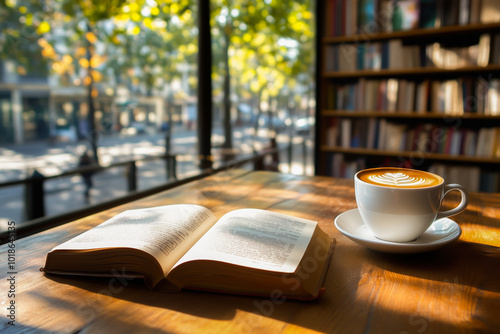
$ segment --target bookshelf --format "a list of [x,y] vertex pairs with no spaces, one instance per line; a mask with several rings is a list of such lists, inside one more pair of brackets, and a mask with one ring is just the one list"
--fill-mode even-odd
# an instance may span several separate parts
[[343,72],[329,71],[324,72],[323,75],[326,78],[335,78],[339,79],[360,78],[358,77],[368,78],[389,77],[393,78],[400,77],[412,77],[435,76],[445,76],[454,77],[462,75],[473,75],[478,74],[487,75],[493,72],[500,72],[500,65],[491,65],[486,67],[464,67],[453,69],[431,68],[418,68],[398,69],[396,70],[392,69],[370,70],[344,71]]
[[469,119],[486,120],[491,120],[500,121],[500,115],[492,115],[472,114],[464,116],[460,115],[448,115],[436,112],[430,112],[423,114],[408,113],[396,112],[391,114],[387,113],[382,113],[374,111],[352,110],[328,110],[324,109],[321,116],[328,117],[338,117],[361,118],[371,117],[374,118],[398,118],[421,119],[461,119],[465,117]]
[[[316,174],[351,178],[358,169],[381,166],[400,166],[432,171],[444,176],[447,182],[459,182],[472,191],[500,192],[500,1],[480,0],[401,0],[396,10],[392,1],[378,0],[326,0],[317,2],[317,83],[315,170]],[[413,20],[407,27],[399,28],[392,15],[397,11],[405,22]]]
[[500,31],[500,23],[484,23],[482,24],[470,24],[459,26],[458,25],[441,27],[437,29],[431,28],[420,28],[408,30],[387,32],[357,34],[348,36],[324,36],[321,40],[325,43],[356,43],[362,41],[381,41],[402,38],[409,40],[413,39],[420,40],[424,38],[455,37],[465,34],[471,35],[472,34],[490,33],[493,31]]
[[459,162],[471,162],[487,164],[498,164],[498,160],[494,158],[476,157],[468,157],[457,155],[434,153],[430,153],[415,151],[400,151],[378,150],[362,148],[346,148],[325,146],[321,148],[326,152],[334,152],[346,154],[378,156],[385,157],[401,157],[405,159],[408,159],[412,157],[419,158],[423,158],[431,160]]

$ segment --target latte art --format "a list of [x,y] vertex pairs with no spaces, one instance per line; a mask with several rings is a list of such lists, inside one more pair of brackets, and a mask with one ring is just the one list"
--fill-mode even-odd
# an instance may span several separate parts
[[356,177],[365,182],[383,187],[400,188],[422,188],[435,186],[443,183],[444,181],[440,176],[427,172],[418,170],[402,168],[386,167],[378,168],[368,169],[358,172]]
[[407,174],[399,172],[397,173],[386,173],[382,175],[372,175],[368,176],[368,179],[375,183],[386,185],[397,186],[422,186],[431,185],[433,182],[433,180],[427,179],[425,178],[406,175]]

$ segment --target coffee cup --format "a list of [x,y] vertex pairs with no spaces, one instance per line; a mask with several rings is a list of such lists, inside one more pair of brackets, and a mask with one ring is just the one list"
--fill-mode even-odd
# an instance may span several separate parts
[[[428,172],[402,168],[383,167],[361,170],[354,175],[355,187],[355,197],[361,217],[376,238],[393,242],[410,242],[422,235],[432,224],[436,220],[458,214],[467,208],[469,200],[467,190],[459,184],[445,184],[443,177]],[[461,195],[461,203],[451,210],[441,211],[441,205],[444,197],[451,191],[459,191]]]

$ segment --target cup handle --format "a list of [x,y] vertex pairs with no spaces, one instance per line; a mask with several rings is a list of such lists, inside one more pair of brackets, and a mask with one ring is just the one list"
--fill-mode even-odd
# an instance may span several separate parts
[[467,190],[462,186],[458,184],[449,184],[444,186],[444,189],[443,200],[444,198],[448,192],[453,191],[455,190],[460,192],[461,194],[461,201],[459,205],[453,209],[446,211],[439,211],[437,215],[436,220],[447,217],[455,215],[463,211],[467,206],[469,202],[469,196]]

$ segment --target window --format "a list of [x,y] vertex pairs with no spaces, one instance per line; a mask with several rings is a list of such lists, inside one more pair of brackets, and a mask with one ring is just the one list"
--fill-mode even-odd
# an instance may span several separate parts
[[[199,13],[198,0],[86,1],[54,0],[49,3],[24,0],[7,0],[0,10],[0,139],[4,156],[18,156],[17,164],[0,162],[3,171],[0,182],[29,176],[35,168],[44,175],[53,175],[77,167],[79,156],[87,149],[93,151],[102,167],[117,162],[170,152],[178,154],[177,173],[179,178],[199,173],[197,128],[207,125],[198,123],[198,31],[197,20]],[[209,3],[212,46],[212,93],[211,152],[216,165],[247,156],[269,145],[271,139],[276,139],[280,147],[294,143],[295,165],[282,164],[281,171],[303,173],[301,148],[307,148],[311,155],[314,101],[314,21],[312,0],[290,1],[231,1],[213,0]],[[46,188],[50,190],[48,214],[55,214],[73,207],[71,201],[83,202],[81,179],[75,176],[47,181]],[[123,195],[128,191],[123,178],[123,169],[98,173],[92,194],[96,200],[104,200]],[[167,180],[165,169],[159,161],[155,163],[138,163],[138,184],[140,190]],[[1,210],[15,220],[21,220],[22,205],[5,203],[17,212]]]

